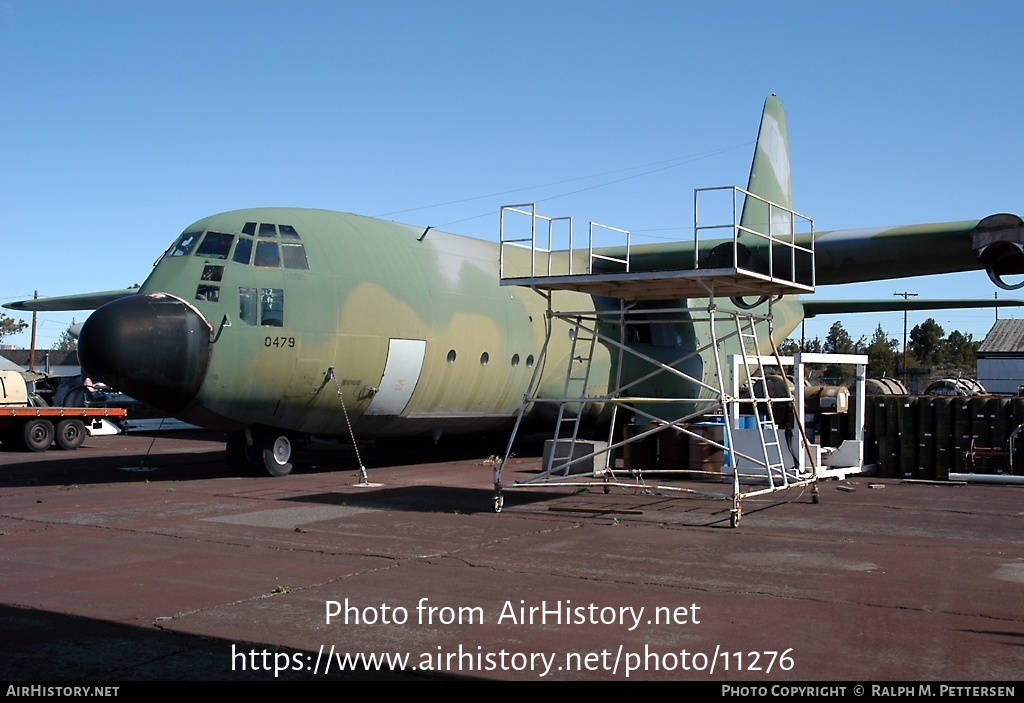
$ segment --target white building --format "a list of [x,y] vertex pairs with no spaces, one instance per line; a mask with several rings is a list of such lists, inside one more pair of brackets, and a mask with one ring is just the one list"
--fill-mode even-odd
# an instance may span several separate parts
[[1007,395],[1017,395],[1019,387],[1024,385],[1024,320],[997,320],[981,344],[977,356],[977,377],[986,390],[992,393]]

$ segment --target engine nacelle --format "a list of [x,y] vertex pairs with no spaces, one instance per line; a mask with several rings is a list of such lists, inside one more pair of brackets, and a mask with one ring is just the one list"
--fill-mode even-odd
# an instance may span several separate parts
[[1024,279],[1014,283],[1004,281],[1003,276],[1024,275],[1024,221],[1019,216],[1011,214],[995,214],[987,217],[980,221],[972,233],[972,246],[978,259],[984,266],[990,278],[995,285],[1006,290],[1016,290],[1024,288]]

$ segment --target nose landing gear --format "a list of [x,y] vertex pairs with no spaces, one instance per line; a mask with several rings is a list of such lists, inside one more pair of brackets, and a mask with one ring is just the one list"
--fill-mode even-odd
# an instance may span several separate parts
[[269,475],[275,477],[286,476],[292,472],[295,449],[295,442],[291,435],[283,431],[270,428],[248,428],[230,434],[227,441],[226,450],[228,462],[232,469],[246,475]]

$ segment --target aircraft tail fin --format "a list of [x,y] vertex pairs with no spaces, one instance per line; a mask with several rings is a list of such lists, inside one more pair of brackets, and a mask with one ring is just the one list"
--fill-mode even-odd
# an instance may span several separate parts
[[[772,94],[766,99],[747,187],[747,191],[761,198],[791,210],[793,206],[787,125],[784,107],[776,95]],[[792,225],[790,213],[774,208],[754,198],[744,199],[740,225],[758,232],[780,236],[788,234]]]

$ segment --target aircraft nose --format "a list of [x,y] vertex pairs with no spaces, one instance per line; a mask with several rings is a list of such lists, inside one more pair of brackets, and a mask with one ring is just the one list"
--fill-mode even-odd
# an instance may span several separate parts
[[184,409],[197,395],[205,378],[211,354],[211,326],[195,308],[170,295],[157,293],[125,297],[104,305],[91,314],[82,327],[78,342],[79,358],[84,370],[95,379],[104,382],[142,402],[169,413],[176,413]]

